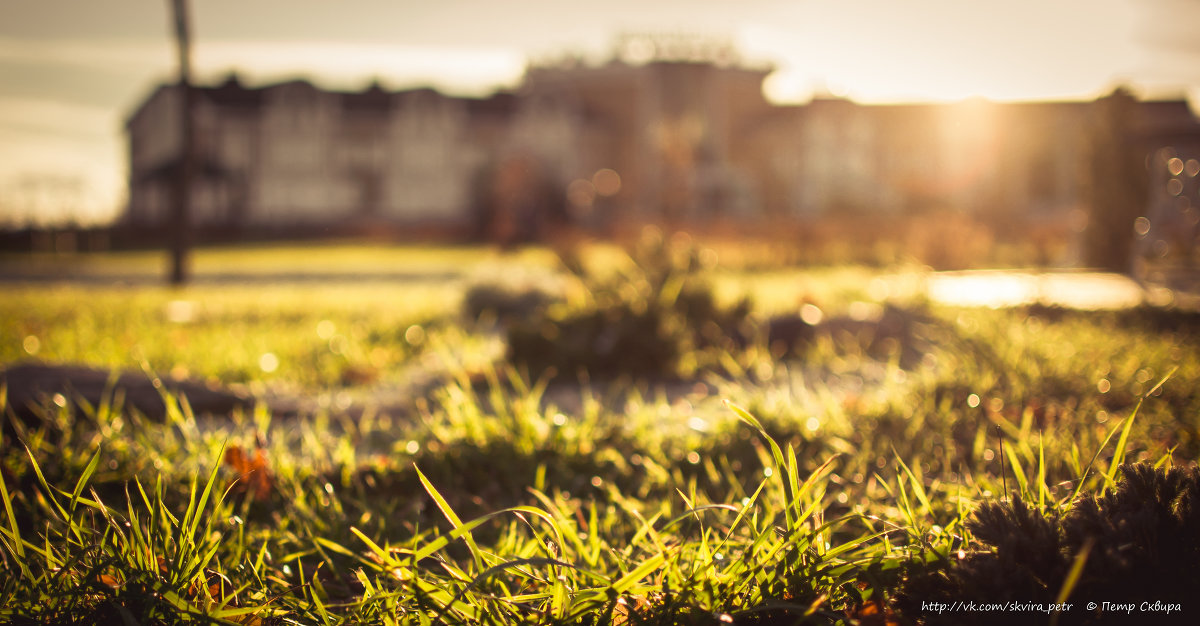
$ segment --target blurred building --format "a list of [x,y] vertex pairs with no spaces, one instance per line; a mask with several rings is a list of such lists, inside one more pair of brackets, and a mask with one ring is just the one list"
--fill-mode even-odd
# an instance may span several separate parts
[[[594,65],[575,58],[531,65],[520,87],[482,99],[445,96],[431,89],[391,91],[374,84],[360,92],[329,91],[300,80],[260,87],[245,87],[233,76],[221,84],[198,88],[195,112],[200,144],[193,194],[193,224],[218,231],[314,228],[466,233],[506,240],[533,238],[560,221],[601,229],[626,219],[694,223],[717,219],[750,222],[849,214],[892,214],[945,207],[980,215],[1051,219],[1092,207],[1102,154],[1150,155],[1200,127],[1185,101],[1139,102],[1122,92],[1095,102],[994,103],[982,100],[947,104],[864,105],[825,95],[803,105],[777,106],[765,100],[761,84],[773,68],[744,64],[728,42],[689,36],[627,36],[618,39],[610,61]],[[180,87],[163,84],[129,117],[130,193],[126,225],[153,230],[165,224],[180,153]]]
[[[489,104],[447,97],[429,89],[389,93],[376,85],[356,94],[327,91],[300,80],[258,88],[245,87],[233,76],[218,86],[198,88],[194,111],[199,147],[193,182],[192,223],[198,227],[225,230],[316,227],[340,224],[445,223],[459,221],[470,200],[468,181],[485,156],[473,133],[488,117],[478,113]],[[164,85],[155,90],[129,120],[130,196],[128,223],[143,228],[166,223],[173,185],[181,162],[180,102],[182,93],[178,85]]]

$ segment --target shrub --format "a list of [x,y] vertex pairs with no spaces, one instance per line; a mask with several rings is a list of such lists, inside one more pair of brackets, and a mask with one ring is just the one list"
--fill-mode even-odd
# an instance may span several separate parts
[[[1115,616],[1085,609],[1088,602],[1180,603],[1200,592],[1200,573],[1194,565],[1200,561],[1200,468],[1160,470],[1143,463],[1122,465],[1123,478],[1114,491],[1100,497],[1081,500],[1065,516],[1045,515],[1016,498],[1010,503],[984,503],[966,524],[983,549],[961,554],[947,566],[918,571],[909,578],[897,604],[905,612],[927,624],[963,623],[963,613],[922,611],[922,602],[1054,603],[1077,559],[1087,559],[1068,600],[1076,605],[1058,619],[1060,624],[1098,624]],[[970,614],[972,623],[1010,623],[1014,614],[1007,612]],[[1183,619],[1181,615],[1155,615],[1155,621],[1165,618]],[[1038,623],[1048,622],[1053,616],[1042,613]],[[1116,619],[1131,619],[1123,614]]]
[[584,307],[544,307],[508,329],[508,358],[513,364],[529,369],[532,376],[552,371],[569,376],[584,372],[593,377],[608,378],[622,376],[671,379],[691,374],[707,361],[703,353],[711,349],[730,350],[746,339],[745,323],[751,307],[747,300],[727,309],[720,306],[702,274],[704,267],[698,251],[688,243],[666,244],[660,236],[646,236],[632,254],[633,269],[604,274],[588,270],[578,259],[566,258],[563,263],[574,273],[588,294]]
[[517,321],[533,316],[544,315],[545,309],[558,299],[544,291],[537,289],[522,290],[491,284],[480,284],[472,287],[465,294],[462,307],[463,317],[469,322],[493,321],[503,326],[507,326]]

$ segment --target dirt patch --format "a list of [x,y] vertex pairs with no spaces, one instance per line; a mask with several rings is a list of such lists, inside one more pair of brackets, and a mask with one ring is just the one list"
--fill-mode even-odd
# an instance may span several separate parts
[[160,421],[165,419],[167,408],[163,392],[186,397],[195,415],[228,415],[238,410],[252,410],[257,400],[245,394],[195,381],[156,378],[141,372],[116,372],[76,365],[56,365],[40,363],[22,363],[12,365],[0,371],[0,376],[7,388],[8,409],[20,419],[38,419],[45,407],[73,405],[76,414],[83,409],[85,404],[96,407],[123,394],[122,407],[127,410],[135,410],[150,419]]

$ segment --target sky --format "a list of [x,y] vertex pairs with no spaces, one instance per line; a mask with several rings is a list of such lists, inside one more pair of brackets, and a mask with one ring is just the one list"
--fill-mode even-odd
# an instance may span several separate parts
[[[1125,84],[1147,97],[1200,96],[1200,0],[1009,0],[990,4],[955,0],[666,0],[440,0],[194,0],[190,2],[197,78],[214,82],[235,69],[244,83],[261,84],[302,75],[329,88],[358,89],[376,79],[393,89],[427,84],[457,95],[480,95],[519,83],[526,62],[574,53],[597,63],[609,58],[615,36],[626,32],[693,33],[730,38],[748,62],[775,66],[763,89],[774,102],[805,102],[817,91],[868,103],[949,101],[981,96],[995,100],[1088,100]],[[0,3],[0,226],[68,220],[97,224],[114,218],[123,207],[127,172],[123,121],[158,83],[172,78],[176,63],[169,0],[5,0]]]

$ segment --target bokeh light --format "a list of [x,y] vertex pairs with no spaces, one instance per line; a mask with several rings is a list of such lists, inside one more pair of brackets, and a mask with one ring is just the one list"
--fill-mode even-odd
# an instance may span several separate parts
[[620,192],[622,184],[620,175],[615,170],[608,168],[604,168],[596,171],[592,178],[591,183],[594,187],[596,194],[605,197],[615,196]]

